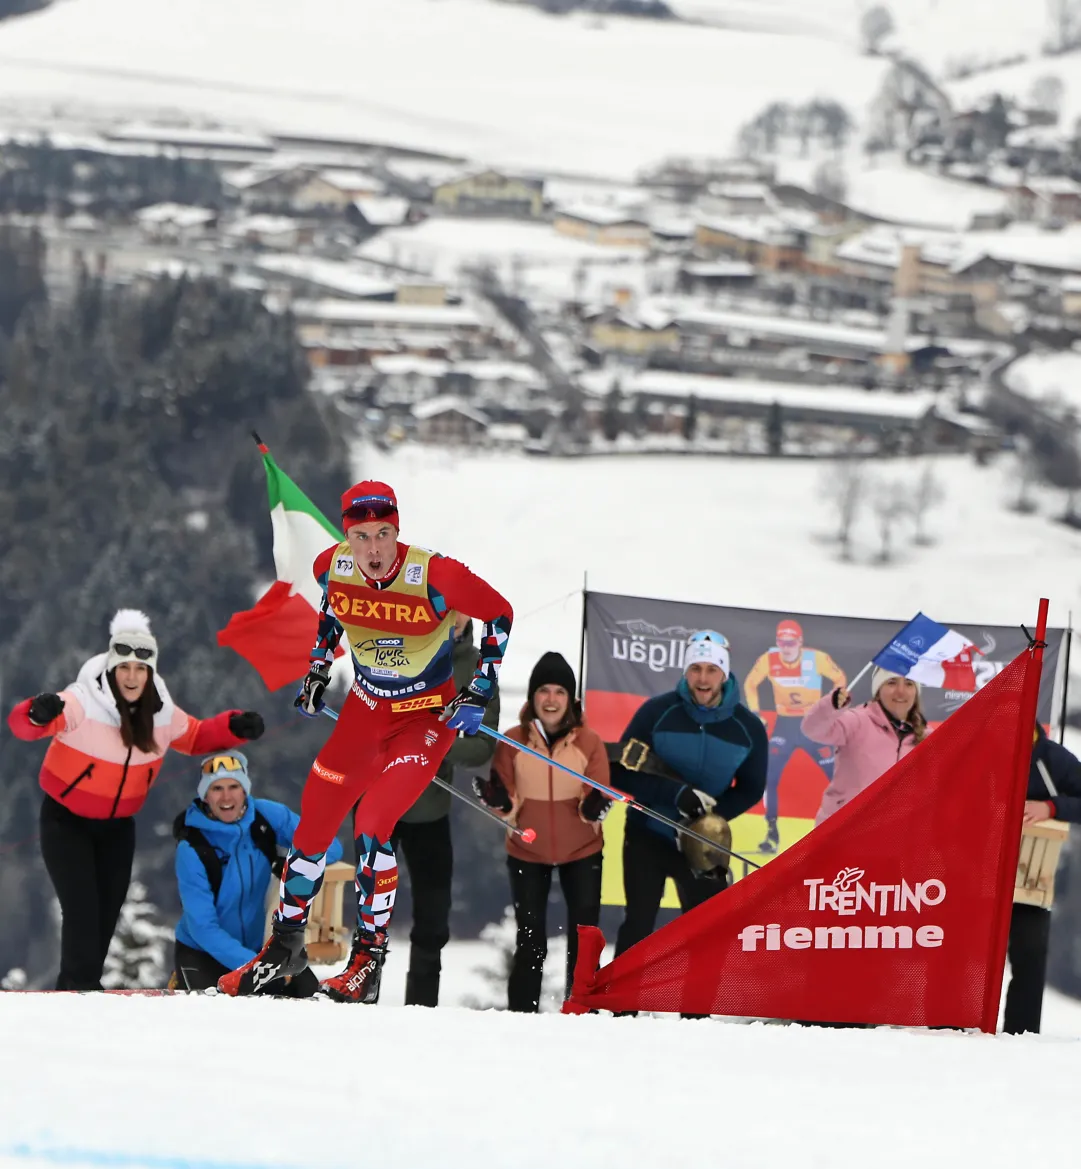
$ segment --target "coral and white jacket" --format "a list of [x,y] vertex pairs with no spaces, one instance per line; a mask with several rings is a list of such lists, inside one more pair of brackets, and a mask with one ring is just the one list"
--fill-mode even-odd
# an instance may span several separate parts
[[243,741],[229,730],[229,718],[235,711],[225,711],[207,720],[198,720],[175,705],[162,679],[155,673],[152,678],[163,707],[154,715],[155,752],[149,753],[124,745],[120,730],[120,713],[105,676],[106,654],[102,653],[84,663],[74,684],[59,692],[66,706],[55,721],[40,727],[29,720],[30,698],[18,704],[9,715],[8,726],[19,739],[30,740],[52,737],[39,774],[40,785],[46,793],[79,816],[95,819],[132,816],[141,809],[170,747],[192,756],[236,747]]

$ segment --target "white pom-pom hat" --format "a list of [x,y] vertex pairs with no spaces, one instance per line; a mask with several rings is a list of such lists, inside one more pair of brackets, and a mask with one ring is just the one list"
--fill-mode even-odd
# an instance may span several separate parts
[[120,609],[110,622],[110,642],[107,657],[106,670],[111,671],[122,662],[129,661],[140,662],[156,670],[158,654],[157,642],[151,631],[149,619],[143,612],[133,609]]

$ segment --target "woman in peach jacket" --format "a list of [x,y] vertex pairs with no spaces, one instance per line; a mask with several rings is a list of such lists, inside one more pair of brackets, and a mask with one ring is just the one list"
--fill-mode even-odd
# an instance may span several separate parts
[[25,740],[51,738],[38,778],[44,794],[40,818],[41,851],[62,910],[61,959],[57,990],[99,990],[106,956],[129,886],[135,842],[134,816],[142,807],[169,748],[196,755],[231,748],[263,734],[263,719],[255,712],[226,711],[202,722],[176,706],[157,670],[158,647],[145,615],[135,610],[120,610],[111,621],[109,649],[84,663],[74,683],[58,693],[43,693],[17,704],[7,722],[14,735]]
[[[527,846],[508,833],[507,860],[517,925],[516,947],[508,987],[508,1006],[511,1011],[536,1012],[539,1008],[544,961],[547,954],[546,909],[553,871],[557,869],[567,910],[567,944],[566,990],[568,994],[577,953],[577,925],[598,923],[601,897],[602,821],[611,803],[598,790],[537,759],[501,743],[495,750],[490,779],[473,783],[478,797],[520,828],[533,828],[537,838]],[[544,653],[533,669],[519,724],[508,731],[507,736],[600,783],[609,783],[608,760],[603,740],[584,723],[575,694],[575,674],[559,653]]]

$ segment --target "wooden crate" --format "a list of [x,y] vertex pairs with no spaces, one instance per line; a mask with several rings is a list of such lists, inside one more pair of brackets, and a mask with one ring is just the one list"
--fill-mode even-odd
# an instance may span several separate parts
[[1014,894],[1014,902],[1050,908],[1054,898],[1054,877],[1062,847],[1068,838],[1068,825],[1055,820],[1046,820],[1028,824],[1023,827]]
[[[343,862],[338,862],[327,866],[321,888],[311,904],[305,937],[305,944],[309,960],[312,964],[331,964],[344,961],[349,952],[355,923],[354,866]],[[279,903],[279,882],[273,879],[269,885],[267,896],[266,935],[269,939],[272,916]],[[348,913],[343,912],[343,899],[348,902]]]

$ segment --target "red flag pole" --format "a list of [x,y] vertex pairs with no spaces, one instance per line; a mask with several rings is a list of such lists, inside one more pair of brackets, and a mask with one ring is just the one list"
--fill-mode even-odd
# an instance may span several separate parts
[[1049,604],[1048,599],[1040,598],[1035,636],[1028,635],[1030,660],[1025,672],[1014,749],[1014,785],[1006,824],[1016,825],[1016,830],[1009,833],[1000,859],[997,885],[999,900],[988,956],[987,992],[980,1027],[985,1033],[994,1034],[997,1028],[1002,985],[1013,905],[1013,894],[1021,842],[1021,834],[1036,719]]

